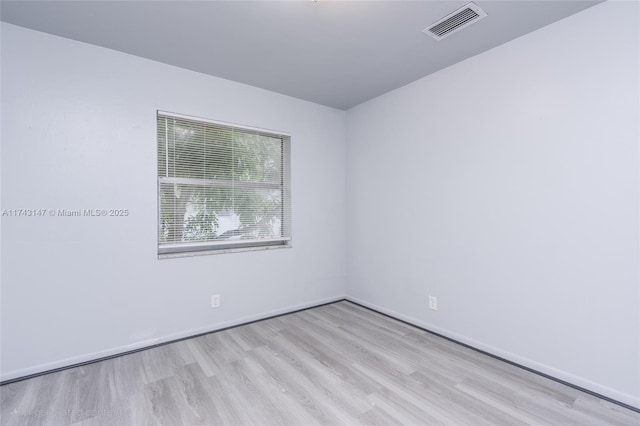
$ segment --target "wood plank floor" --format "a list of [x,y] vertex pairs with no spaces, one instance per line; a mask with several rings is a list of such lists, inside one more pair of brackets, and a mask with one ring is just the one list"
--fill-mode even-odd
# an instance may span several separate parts
[[7,385],[0,387],[1,425],[301,425],[436,425],[509,425],[532,424],[575,425],[640,425],[640,414],[502,362],[428,333],[347,302],[340,302],[199,337],[116,358]]

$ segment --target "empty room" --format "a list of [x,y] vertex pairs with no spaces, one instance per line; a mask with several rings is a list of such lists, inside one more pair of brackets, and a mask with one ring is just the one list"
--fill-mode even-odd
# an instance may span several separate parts
[[312,1],[1,1],[0,44],[0,425],[640,425],[640,3],[636,1]]

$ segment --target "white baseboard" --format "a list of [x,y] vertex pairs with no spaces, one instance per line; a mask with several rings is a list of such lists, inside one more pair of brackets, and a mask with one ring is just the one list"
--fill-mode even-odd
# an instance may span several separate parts
[[0,382],[9,381],[28,376],[93,361],[136,350],[143,349],[147,347],[218,330],[300,310],[324,304],[344,300],[344,295],[322,299],[277,309],[253,315],[246,316],[232,320],[212,324],[188,330],[138,342],[82,355],[67,358],[55,361],[50,363],[42,364],[27,368],[5,372],[0,375]]
[[345,296],[346,300],[359,304],[390,316],[468,345],[480,350],[555,378],[631,406],[640,409],[640,397],[621,392],[579,376],[552,367],[518,355],[483,343],[459,334],[446,330],[425,322],[372,303],[350,296]]

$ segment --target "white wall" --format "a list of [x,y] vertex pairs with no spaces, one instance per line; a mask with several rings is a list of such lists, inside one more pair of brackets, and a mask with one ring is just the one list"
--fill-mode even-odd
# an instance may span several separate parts
[[[638,3],[609,2],[594,7],[349,110],[347,114],[347,164],[348,294],[352,299],[640,408],[639,179],[639,38]],[[428,294],[438,296],[439,311],[427,310]]]
[[[345,175],[344,112],[243,85],[2,23],[2,209],[39,209],[128,208],[132,214],[127,218],[2,217],[2,380],[141,346],[344,297],[346,268],[345,241]],[[157,260],[156,138],[155,115],[158,109],[292,133],[293,249]],[[209,307],[211,294],[220,293],[223,306],[215,311]]]

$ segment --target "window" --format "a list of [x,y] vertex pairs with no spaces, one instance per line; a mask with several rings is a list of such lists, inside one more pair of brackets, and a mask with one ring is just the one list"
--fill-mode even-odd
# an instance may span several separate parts
[[218,250],[281,247],[289,245],[291,236],[289,181],[289,164],[290,136],[265,130],[237,126],[158,111],[157,117],[159,233],[158,255],[213,252]]

